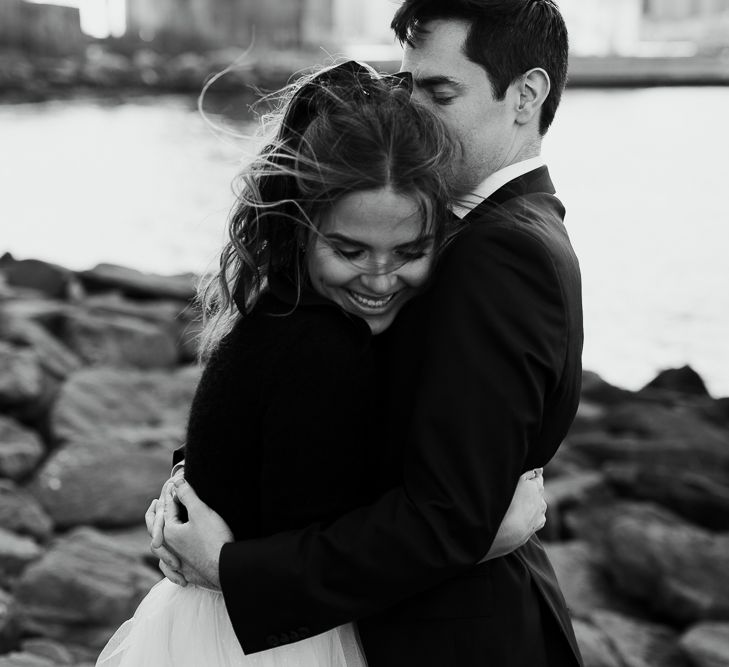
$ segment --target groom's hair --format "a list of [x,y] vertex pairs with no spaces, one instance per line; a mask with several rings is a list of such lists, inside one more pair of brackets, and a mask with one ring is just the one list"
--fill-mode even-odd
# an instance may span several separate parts
[[489,78],[495,99],[503,100],[510,84],[530,69],[537,67],[544,69],[550,77],[551,89],[541,109],[539,131],[544,136],[554,117],[567,79],[568,51],[568,38],[566,25],[554,0],[405,0],[394,16],[391,26],[400,42],[415,47],[427,32],[425,24],[436,19],[451,19],[467,21],[470,25],[464,47],[466,56],[485,70]]

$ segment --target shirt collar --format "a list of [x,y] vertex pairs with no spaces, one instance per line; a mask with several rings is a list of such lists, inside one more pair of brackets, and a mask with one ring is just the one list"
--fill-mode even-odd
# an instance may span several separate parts
[[467,194],[464,198],[453,204],[452,211],[458,218],[463,218],[485,200],[507,183],[539,167],[544,166],[545,162],[542,156],[537,156],[507,166],[491,174],[475,188],[473,192]]

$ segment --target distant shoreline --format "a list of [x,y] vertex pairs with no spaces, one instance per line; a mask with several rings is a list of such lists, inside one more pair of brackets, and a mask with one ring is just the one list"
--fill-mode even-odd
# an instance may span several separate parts
[[[172,93],[199,93],[207,79],[225,69],[235,59],[221,58],[221,53],[166,55],[146,53],[145,57],[130,57],[106,51],[96,51],[89,55],[53,58],[29,56],[15,52],[0,52],[0,103],[19,103],[93,96],[112,98],[117,95],[123,96],[160,95]],[[576,88],[616,88],[672,86],[729,86],[729,58],[699,56],[691,57],[636,57],[610,56],[606,57],[571,57],[567,87]],[[279,89],[292,79],[292,73],[304,70],[317,64],[320,54],[288,54],[274,62],[259,56],[256,61],[236,66],[214,83],[210,93],[243,95],[249,103],[257,100],[256,90],[271,91]],[[380,71],[393,72],[399,69],[399,60],[380,56],[365,59]]]

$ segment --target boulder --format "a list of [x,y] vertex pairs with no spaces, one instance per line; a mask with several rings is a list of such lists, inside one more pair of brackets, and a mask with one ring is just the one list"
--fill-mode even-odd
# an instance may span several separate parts
[[118,290],[128,296],[151,299],[173,299],[187,302],[193,299],[196,293],[195,286],[197,278],[191,274],[176,276],[164,276],[143,273],[139,271],[111,264],[99,264],[92,270],[81,272],[79,276],[84,284],[91,290]]
[[110,449],[120,442],[133,442],[166,443],[171,451],[183,442],[189,408],[200,374],[200,369],[192,366],[170,372],[155,371],[145,372],[107,368],[94,368],[82,370],[63,385],[51,417],[51,432],[58,442],[79,441],[95,441],[101,447],[107,444]]
[[197,352],[197,341],[202,324],[199,309],[187,302],[168,300],[147,300],[143,301],[127,299],[118,293],[105,293],[90,297],[84,301],[84,306],[91,315],[106,317],[112,315],[135,318],[156,325],[166,331],[176,344],[179,358],[184,362],[192,362],[196,360]]
[[[137,517],[137,525],[130,528],[109,530],[104,531],[103,534],[111,540],[113,540],[118,549],[127,553],[132,557],[146,563],[154,570],[158,570],[159,559],[153,555],[150,549],[150,537],[147,531],[143,516]],[[157,486],[161,486],[161,481]]]
[[611,492],[605,481],[604,475],[598,471],[576,471],[570,475],[565,475],[555,478],[547,478],[545,482],[545,497],[548,506],[547,517],[547,522],[540,536],[548,540],[559,540],[563,532],[562,527],[562,516],[564,512],[575,506],[597,502],[612,497]]
[[15,651],[6,655],[0,656],[0,667],[58,667],[58,665],[64,663],[57,663],[45,657],[39,656],[33,653],[27,652],[16,652]]
[[686,653],[690,656],[692,663],[696,667],[727,667],[729,663],[729,623],[701,623],[691,628],[681,638],[680,643]]
[[700,471],[710,468],[720,471],[729,472],[729,444],[725,441],[717,428],[715,437],[702,438],[698,437],[669,437],[653,439],[622,435],[616,435],[601,431],[570,436],[569,449],[575,455],[583,457],[591,462],[592,466],[599,467],[609,462],[623,462],[647,465],[652,465],[658,462],[671,468]]
[[41,400],[44,395],[44,377],[37,355],[30,349],[13,345],[0,341],[0,407],[17,407]]
[[0,271],[4,276],[6,283],[11,286],[30,288],[47,296],[54,299],[64,299],[79,292],[79,286],[77,280],[73,272],[60,266],[35,259],[15,260],[5,255],[0,262]]
[[0,588],[0,654],[8,652],[17,646],[18,642],[19,634],[17,625],[11,611],[12,601],[13,599],[11,594]]
[[653,389],[657,389],[699,396],[708,396],[709,394],[704,382],[700,375],[689,366],[687,365],[677,369],[669,369],[662,371],[650,382],[646,386],[646,388]]
[[51,660],[54,665],[67,665],[75,667],[81,667],[81,663],[93,666],[98,655],[98,650],[78,645],[63,643],[45,638],[36,637],[21,641],[21,649],[26,653]]
[[64,345],[43,326],[34,320],[11,313],[5,312],[0,318],[0,339],[22,347],[32,348],[44,371],[61,380],[80,368],[82,364],[78,356]]
[[625,401],[630,400],[634,397],[633,393],[615,386],[607,382],[595,372],[587,371],[583,371],[582,378],[581,396],[583,400],[587,399],[595,403],[606,405],[611,405],[621,403]]
[[662,465],[658,463],[652,465],[642,464],[616,463],[607,465],[603,470],[609,482],[619,495],[636,499],[652,501],[670,509],[686,519],[712,530],[729,530],[729,475],[716,473],[713,468],[702,471],[696,471]]
[[17,534],[30,536],[42,541],[50,537],[53,527],[52,521],[35,498],[25,489],[17,487],[14,483],[8,480],[0,480],[0,528]]
[[100,648],[122,622],[131,616],[142,598],[160,577],[116,545],[111,539],[90,528],[80,528],[59,539],[43,557],[25,570],[15,589],[15,614],[23,631],[70,643]]
[[573,622],[576,638],[582,655],[584,667],[625,667],[624,663],[618,658],[608,637],[598,628],[587,622],[576,619]]
[[57,527],[64,528],[82,525],[111,526],[139,525],[152,499],[158,496],[161,484],[169,475],[171,461],[170,450],[163,445],[143,442],[118,443],[114,448],[109,440],[103,446],[96,442],[73,441],[60,447],[45,463],[29,487],[30,491],[46,511]]
[[34,432],[23,427],[15,421],[0,415],[0,476],[11,478],[16,480],[24,477],[33,471],[45,452],[44,446],[38,435]]
[[31,538],[19,536],[0,528],[0,585],[11,581],[16,577],[33,561],[39,558],[41,554],[41,549]]
[[608,410],[606,406],[590,399],[582,398],[579,403],[576,415],[570,429],[570,433],[588,432],[600,427],[601,422]]
[[608,576],[608,572],[601,553],[595,546],[583,541],[573,541],[557,544],[546,544],[545,549],[555,572],[572,617],[586,618],[596,610],[608,610],[631,614],[636,613],[635,605],[620,597],[615,591]]
[[606,611],[597,611],[590,616],[590,620],[607,638],[619,660],[619,664],[625,667],[691,667],[678,644],[678,635],[668,627]]
[[656,403],[642,402],[632,402],[611,408],[602,420],[602,427],[612,434],[656,440],[684,440],[688,447],[699,445],[729,448],[729,430],[719,427],[705,419],[701,411],[685,404],[669,406]]
[[136,318],[114,315],[92,315],[79,309],[68,313],[63,324],[61,336],[65,344],[72,350],[87,364],[146,369],[159,368],[170,368],[177,364],[179,356],[175,339],[167,330],[155,324]]
[[605,562],[618,589],[628,596],[639,599],[658,616],[682,624],[713,619],[729,619],[729,534],[714,534],[692,525],[665,509],[646,503],[623,503],[616,505],[600,526],[602,535],[598,535],[606,550]]

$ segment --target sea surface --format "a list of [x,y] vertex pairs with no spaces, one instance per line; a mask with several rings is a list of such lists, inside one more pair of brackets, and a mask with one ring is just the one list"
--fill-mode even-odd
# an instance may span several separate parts
[[[552,176],[568,212],[566,222],[582,266],[586,337],[583,364],[613,383],[637,390],[661,369],[689,364],[700,373],[715,397],[729,394],[729,87],[623,89],[619,90],[568,90],[543,148]],[[229,109],[229,117],[212,117],[215,130],[199,115],[192,100],[178,95],[108,101],[89,98],[29,104],[0,105],[0,253],[9,251],[18,258],[41,258],[76,269],[86,269],[105,261],[163,274],[209,271],[224,239],[226,218],[234,199],[232,183],[242,162],[256,149],[256,123],[231,120],[246,117],[245,108]]]

